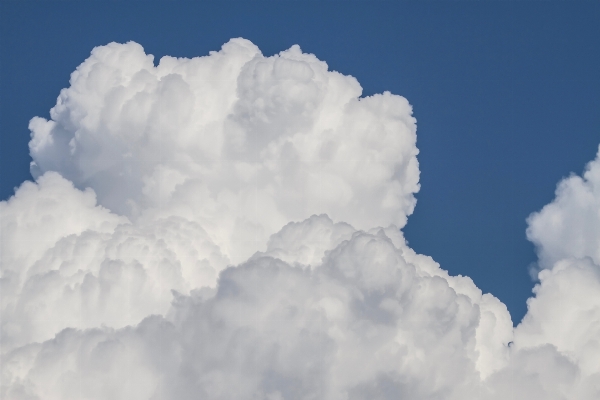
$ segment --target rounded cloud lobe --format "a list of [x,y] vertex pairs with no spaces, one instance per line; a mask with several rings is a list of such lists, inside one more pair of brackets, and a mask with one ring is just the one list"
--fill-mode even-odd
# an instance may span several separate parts
[[528,220],[529,226],[527,233],[529,239],[536,245],[542,268],[552,268],[560,260],[574,257],[579,258],[590,258],[596,265],[600,265],[600,149],[598,157],[588,164],[582,177],[573,175],[561,181],[556,190],[556,199],[551,203],[545,206],[540,212],[532,214]]
[[387,93],[363,98],[357,80],[328,69],[325,63],[295,47],[267,58],[249,40],[233,39],[218,52],[192,59],[163,57],[157,66],[136,42],[98,47],[72,74],[70,87],[62,90],[49,120],[37,117],[30,120],[32,169],[36,182],[25,182],[11,199],[0,203],[2,238],[1,398],[14,399],[185,399],[189,398],[238,399],[504,399],[509,398],[594,399],[600,395],[600,263],[592,233],[599,229],[598,160],[591,163],[583,178],[573,177],[560,183],[556,200],[530,219],[529,237],[539,247],[542,270],[524,321],[515,329],[505,305],[490,294],[483,294],[468,277],[451,276],[434,261],[409,249],[400,230],[413,210],[419,185],[415,123],[407,99]]
[[38,117],[31,120],[32,139],[30,144],[33,176],[38,176],[49,170],[56,171],[80,188],[93,187],[101,205],[117,213],[138,219],[177,215],[200,222],[215,241],[236,263],[247,259],[275,232],[290,221],[301,220],[315,213],[323,213],[361,229],[393,223],[403,227],[416,202],[412,194],[419,190],[415,122],[407,99],[387,93],[360,99],[361,87],[355,79],[327,69],[326,64],[295,46],[273,57],[264,57],[256,46],[246,40],[234,39],[209,56],[190,59],[163,57],[157,67],[138,43],[112,44],[94,49],[91,55],[71,76],[71,86],[62,91],[48,121]]

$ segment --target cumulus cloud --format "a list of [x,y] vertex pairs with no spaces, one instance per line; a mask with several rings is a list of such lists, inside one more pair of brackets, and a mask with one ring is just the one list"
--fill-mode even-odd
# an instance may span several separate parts
[[[573,175],[561,181],[557,187],[555,199],[541,210],[529,216],[528,238],[536,245],[541,269],[538,275],[539,282],[534,289],[535,297],[528,299],[528,313],[515,331],[515,344],[531,353],[536,349],[544,348],[551,365],[558,364],[556,369],[547,367],[548,383],[556,393],[563,393],[563,398],[584,399],[598,397],[600,392],[600,152],[598,157],[587,165],[583,176]],[[566,370],[559,378],[558,373],[560,369]]]
[[11,199],[0,203],[2,238],[1,398],[14,399],[391,399],[596,399],[600,394],[600,275],[597,237],[586,241],[599,226],[598,160],[591,163],[582,178],[570,177],[559,185],[556,200],[529,219],[528,237],[538,246],[543,269],[524,320],[515,330],[506,306],[490,294],[483,294],[469,277],[451,276],[430,257],[413,252],[400,232],[415,205],[414,193],[419,189],[415,123],[407,99],[387,93],[363,98],[357,80],[328,69],[325,63],[295,47],[267,58],[249,40],[233,39],[218,52],[192,59],[163,57],[158,64],[134,42],[97,47],[72,75],[70,87],[62,91],[48,121],[37,117],[30,120],[33,182],[24,183]]
[[54,334],[67,327],[89,328],[106,324],[113,327],[122,327],[139,322],[149,314],[166,312],[172,299],[171,290],[186,292],[203,285],[215,285],[218,271],[228,266],[228,260],[198,223],[177,217],[162,218],[149,223],[132,224],[124,217],[120,217],[95,204],[93,191],[80,192],[58,174],[51,172],[40,177],[37,184],[25,183],[8,203],[1,203],[3,240],[2,255],[3,276],[2,285],[2,348],[53,338]]
[[80,188],[93,187],[101,205],[117,213],[138,219],[175,215],[199,221],[213,239],[234,262],[241,262],[258,250],[262,250],[270,235],[290,221],[298,221],[316,213],[325,213],[336,220],[345,221],[361,229],[393,223],[401,227],[416,204],[413,195],[419,188],[415,122],[407,99],[389,93],[361,98],[361,87],[355,79],[327,69],[327,64],[295,46],[273,57],[264,57],[256,46],[246,40],[232,39],[218,52],[191,59],[163,57],[156,67],[140,45],[132,42],[123,45],[114,43],[94,49],[91,55],[71,76],[71,86],[63,90],[51,112],[51,121],[36,117],[30,122],[31,136],[32,174],[37,177],[47,171],[57,171]]
[[598,156],[588,164],[582,177],[573,175],[561,181],[556,190],[556,199],[551,203],[545,206],[540,212],[532,214],[529,219],[528,238],[536,245],[542,268],[552,268],[560,260],[574,257],[579,258],[589,257],[596,265],[600,265],[600,150]]
[[[216,288],[199,288],[186,295],[175,293],[172,307],[166,317],[148,317],[137,326],[116,331],[104,328],[84,331],[64,330],[53,339],[26,351],[22,347],[8,354],[6,364],[19,366],[33,359],[25,377],[7,367],[13,391],[53,387],[58,398],[162,398],[332,398],[376,398],[386,391],[415,398],[444,395],[459,399],[469,388],[467,383],[477,378],[479,369],[488,373],[495,367],[479,350],[494,330],[489,328],[489,320],[510,327],[510,318],[505,307],[498,301],[486,301],[470,280],[430,274],[404,258],[405,246],[397,248],[382,228],[375,233],[357,231],[326,254],[318,265],[306,266],[297,261],[292,265],[267,254],[259,254],[240,266],[224,269]],[[300,235],[307,231],[335,231],[337,227],[327,217],[313,217],[301,223],[286,227]],[[297,245],[294,238],[277,249],[293,259]],[[100,390],[98,382],[113,374],[123,378]],[[131,375],[111,371],[115,364],[137,371]],[[499,346],[492,358],[503,358],[506,347]],[[126,388],[144,384],[145,390],[132,393]],[[505,344],[512,338],[510,328],[499,341]],[[314,240],[309,233],[307,242]]]

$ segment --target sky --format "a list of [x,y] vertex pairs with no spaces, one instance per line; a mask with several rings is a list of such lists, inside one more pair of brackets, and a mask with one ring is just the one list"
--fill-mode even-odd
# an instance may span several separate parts
[[[121,298],[108,296],[106,311],[90,308],[91,319],[63,326],[89,330],[102,322],[116,331],[96,333],[126,343],[152,343],[152,333],[165,336],[161,323],[173,323],[181,338],[197,335],[219,341],[220,334],[211,328],[201,331],[188,322],[199,316],[227,321],[224,336],[236,330],[240,315],[228,314],[227,301],[238,305],[236,293],[251,293],[256,302],[247,314],[268,306],[260,288],[270,284],[284,288],[293,280],[301,288],[289,304],[299,309],[314,299],[330,319],[355,324],[329,297],[317,301],[314,293],[390,290],[385,282],[413,282],[419,289],[438,284],[422,277],[429,274],[494,317],[498,325],[473,324],[468,310],[456,299],[456,333],[474,329],[473,349],[447,358],[442,347],[423,344],[428,362],[449,358],[428,376],[423,370],[402,369],[399,376],[381,374],[392,361],[384,357],[369,372],[342,370],[358,353],[331,361],[318,328],[304,326],[312,339],[295,338],[293,328],[264,324],[254,327],[256,337],[290,336],[301,345],[288,349],[277,365],[258,366],[256,371],[293,371],[301,383],[320,372],[288,364],[306,349],[320,348],[336,384],[321,382],[308,390],[299,382],[286,384],[289,393],[270,381],[261,381],[259,397],[284,398],[305,392],[373,398],[388,385],[399,393],[427,398],[424,383],[436,378],[441,390],[459,398],[487,388],[502,394],[533,356],[536,362],[569,354],[579,360],[575,367],[557,361],[557,369],[577,370],[572,396],[593,396],[592,381],[598,370],[582,337],[594,337],[585,325],[575,333],[581,348],[569,348],[569,334],[553,336],[553,325],[544,326],[566,279],[581,285],[580,294],[598,297],[591,283],[598,264],[597,161],[580,177],[597,153],[600,140],[600,35],[598,2],[386,2],[184,3],[148,2],[80,3],[62,2],[34,3],[2,2],[0,17],[0,197],[7,201],[25,180],[39,179],[36,186],[23,186],[17,200],[3,204],[7,223],[3,227],[3,259],[31,266],[27,276],[41,274],[43,261],[52,266],[71,250],[90,259],[90,274],[114,283],[114,293],[131,287],[120,281],[132,255],[131,242],[153,249],[147,259],[150,277],[163,270],[152,259],[172,260],[183,271],[144,291],[126,319],[114,313]],[[290,49],[282,59],[306,61],[313,71],[279,67],[290,82],[321,78],[300,90],[244,72],[238,78],[212,71],[199,81],[186,69],[184,83],[212,94],[205,114],[196,118],[183,113],[186,93],[174,79],[172,105],[159,105],[166,118],[155,121],[138,109],[130,114],[98,114],[98,120],[72,122],[78,112],[94,114],[97,102],[117,100],[83,79],[76,85],[70,75],[97,46],[133,41],[143,46],[107,47],[106,54],[124,54],[109,63],[99,51],[86,65],[110,65],[106,77],[125,65],[150,70],[165,56],[189,58],[208,55],[238,36],[251,42],[233,42],[223,65],[240,69],[259,50],[266,58]],[[16,361],[25,343],[47,343],[63,325],[24,326],[3,326],[4,347]],[[210,140],[197,149],[184,132],[213,128],[206,121],[225,125],[221,139],[230,149],[213,160]],[[168,232],[185,232],[203,240],[187,247],[212,254],[193,274],[186,269],[185,246]],[[16,305],[47,303],[68,311],[68,297],[26,297],[37,288],[32,282],[14,295]],[[9,231],[26,219],[25,205],[40,201],[37,211],[50,221],[42,227]],[[173,139],[149,132],[148,143],[127,135],[145,118]],[[483,389],[448,382],[469,382],[469,368],[494,379]],[[265,191],[253,193],[255,175],[243,175],[236,168],[250,166],[264,172]],[[370,277],[368,267],[378,265],[377,253],[403,271],[401,279],[385,268]],[[400,307],[411,315],[427,308],[427,294],[411,292],[416,301]],[[228,82],[237,82],[245,101],[226,109]],[[303,133],[295,143],[297,155],[273,139],[296,130]],[[62,332],[64,342],[89,343],[89,331]],[[34,239],[53,251],[28,254],[18,246]],[[201,389],[219,394],[219,379],[231,379],[234,365]],[[362,336],[336,338],[338,348],[352,349]],[[206,356],[211,349],[195,348],[177,336],[178,347]],[[402,229],[404,238],[389,230],[379,235],[369,229],[390,224]],[[321,269],[301,273],[287,266],[316,265],[326,253]],[[559,355],[529,350],[540,343],[552,343]],[[171,59],[155,69],[159,78],[181,61]],[[62,89],[72,87],[62,98],[66,108],[49,113]],[[85,252],[94,246],[105,248],[111,262]],[[405,332],[437,332],[435,326],[403,326]],[[340,107],[345,99],[361,98],[350,115]],[[263,265],[257,250],[288,264]],[[362,311],[374,321],[378,318],[367,295]],[[326,159],[316,162],[307,155],[317,143]],[[330,143],[316,135],[318,126],[334,131]],[[163,397],[188,395],[165,383]],[[272,99],[263,115],[256,111],[258,98]],[[348,390],[353,375],[374,378]],[[189,171],[201,171],[209,185],[202,188]],[[8,321],[22,309],[3,307],[3,321]],[[180,162],[182,154],[191,159],[211,159],[206,165]],[[333,122],[312,116],[314,102]],[[40,373],[28,377],[39,385],[53,378]],[[269,142],[272,160],[256,161]],[[536,274],[541,268],[544,279],[532,298]],[[555,392],[547,382],[525,390]],[[68,209],[43,208],[60,198]],[[209,365],[187,360],[187,368],[210,369]],[[339,265],[359,259],[352,274]],[[513,332],[527,311],[527,299],[531,299],[529,318]],[[307,176],[287,175],[301,164]],[[517,345],[517,355],[506,355],[513,338]],[[328,75],[317,59],[342,75]],[[150,90],[160,104],[162,85]],[[488,332],[497,332],[489,344],[480,341]],[[430,256],[449,276],[418,254]],[[75,141],[50,141],[47,133]],[[244,376],[249,389],[260,378]],[[385,348],[383,338],[366,346]],[[452,365],[464,365],[464,369],[452,376]],[[77,287],[75,273],[64,284]],[[369,159],[362,147],[381,155]],[[233,159],[234,170],[218,166]],[[171,305],[168,288],[179,293]],[[26,389],[11,385],[13,397]],[[148,356],[130,351],[129,360]],[[215,197],[230,208],[211,205]],[[198,212],[189,204],[207,204]],[[223,270],[231,263],[247,267]],[[183,381],[181,391],[196,387]],[[436,299],[454,304],[453,296]],[[358,200],[350,203],[348,193],[355,193]],[[79,138],[70,124],[83,130]],[[381,132],[397,132],[397,140]],[[123,147],[136,154],[120,155]],[[259,213],[259,202],[270,205]],[[207,291],[192,292],[206,283]],[[329,215],[306,219],[312,213]],[[113,348],[114,359],[124,356]],[[388,298],[388,312],[396,304]],[[277,374],[273,382],[288,380]],[[572,298],[575,309],[582,299]]]

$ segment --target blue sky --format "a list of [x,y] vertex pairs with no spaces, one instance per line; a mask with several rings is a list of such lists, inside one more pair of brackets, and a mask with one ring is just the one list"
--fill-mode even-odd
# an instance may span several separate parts
[[469,275],[483,291],[492,293],[506,303],[516,323],[524,315],[533,284],[528,274],[528,266],[536,259],[532,245],[525,239],[526,217],[552,200],[557,181],[573,172],[580,173],[586,163],[594,158],[600,139],[600,2],[434,2],[418,3],[378,2],[267,2],[184,3],[148,2],[75,3],[71,2],[34,3],[2,2],[0,16],[0,197],[6,200],[29,175],[28,122],[35,115],[47,117],[61,88],[68,86],[69,73],[88,56],[93,47],[111,42],[137,41],[157,59],[164,55],[191,57],[217,50],[231,37],[244,37],[255,43],[267,56],[296,45],[326,61],[331,69],[357,77],[367,95],[387,91],[407,97],[417,119],[421,188],[416,209],[404,231],[413,249],[431,256],[453,274]]

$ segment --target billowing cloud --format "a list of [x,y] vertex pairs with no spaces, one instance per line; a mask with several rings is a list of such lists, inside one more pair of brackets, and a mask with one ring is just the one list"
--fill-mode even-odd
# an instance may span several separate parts
[[583,178],[572,177],[560,183],[556,200],[530,219],[529,237],[538,247],[543,267],[525,318],[515,330],[505,305],[490,294],[483,294],[468,277],[451,276],[433,260],[410,249],[400,231],[414,207],[419,178],[415,123],[407,100],[389,93],[363,98],[356,79],[328,70],[326,64],[295,46],[273,57],[264,57],[251,42],[234,38],[219,51],[195,59],[162,58],[157,66],[136,42],[98,47],[71,76],[71,86],[63,90],[48,120],[36,117],[30,122],[33,182],[25,182],[10,200],[0,203],[2,238],[1,398],[14,399],[468,399],[596,399],[600,394],[600,281],[598,234],[600,202],[598,161],[591,162]]
[[7,203],[0,203],[2,218],[2,348],[50,339],[54,334],[67,327],[88,328],[104,325],[118,328],[137,323],[150,314],[166,312],[172,299],[171,290],[187,292],[196,287],[216,284],[217,272],[228,266],[228,259],[211,240],[199,224],[176,216],[132,224],[127,218],[118,216],[95,204],[94,193],[88,189],[82,192],[55,172],[49,172],[39,178],[37,184],[26,182]]
[[565,393],[563,398],[584,399],[598,397],[600,393],[600,155],[588,164],[582,177],[573,175],[561,181],[556,189],[556,198],[539,212],[531,215],[529,219],[528,238],[536,245],[540,261],[539,283],[534,289],[535,297],[528,300],[528,313],[515,331],[515,343],[520,347],[530,349],[547,348],[548,356],[566,372],[558,377],[559,368],[549,373],[548,381],[557,387],[555,391]]
[[295,46],[273,57],[264,57],[256,46],[246,40],[233,39],[218,52],[192,59],[162,58],[157,67],[139,44],[131,42],[123,45],[114,43],[94,49],[91,56],[72,74],[70,87],[62,91],[48,121],[39,117],[31,120],[32,139],[30,143],[33,176],[38,176],[49,170],[56,171],[80,188],[93,187],[100,204],[117,213],[138,219],[177,215],[200,222],[212,238],[235,263],[245,260],[264,244],[270,236],[288,222],[301,220],[315,213],[325,213],[335,220],[345,221],[361,229],[393,223],[402,227],[415,204],[413,195],[419,188],[415,122],[407,99],[387,93],[360,99],[361,87],[355,79],[327,69],[326,64]]
[[[193,290],[187,295],[175,292],[172,307],[165,317],[150,316],[135,327],[116,331],[106,328],[77,331],[66,329],[55,338],[29,350],[34,356],[20,348],[7,355],[7,365],[32,362],[24,378],[11,371],[14,391],[53,386],[58,398],[141,398],[205,398],[373,398],[384,389],[416,398],[425,398],[446,393],[459,397],[469,389],[466,383],[498,368],[497,360],[506,361],[508,341],[512,338],[510,317],[505,307],[489,295],[483,296],[468,278],[449,277],[429,259],[421,260],[434,274],[413,262],[420,258],[408,249],[397,228],[381,229],[369,233],[334,224],[327,216],[314,216],[303,222],[287,226],[279,236],[278,246],[270,251],[289,259],[287,263],[266,253],[256,255],[244,264],[223,270],[216,288],[204,287]],[[307,257],[298,250],[327,235],[338,243],[315,265],[305,265],[298,261]],[[99,389],[99,382],[112,373],[123,378]],[[344,241],[334,238],[341,229],[350,234]],[[131,392],[126,388],[144,384],[145,391]],[[117,364],[125,369],[119,373],[112,369]],[[65,352],[68,358],[76,356],[71,363],[65,363]]]
[[545,206],[540,212],[532,214],[529,219],[528,238],[536,245],[542,268],[553,268],[558,261],[574,257],[579,258],[589,257],[596,265],[600,265],[600,150],[597,158],[588,164],[582,177],[573,175],[561,181],[556,190],[556,199],[551,203]]

